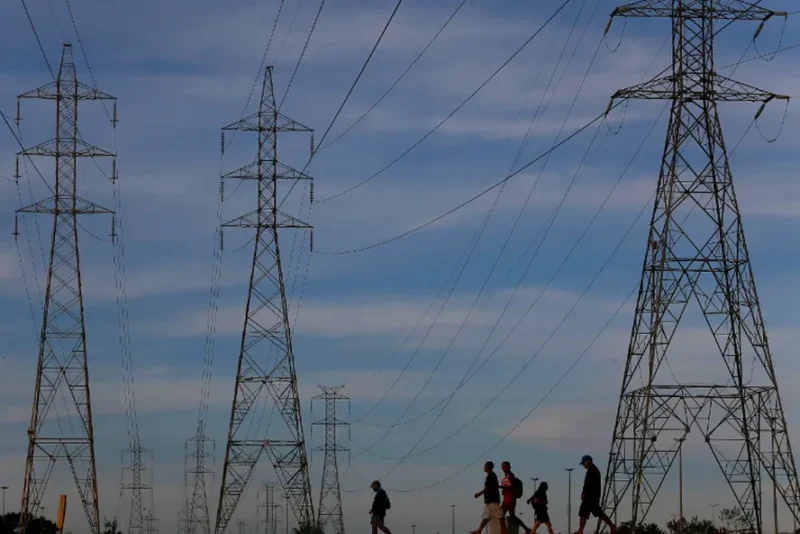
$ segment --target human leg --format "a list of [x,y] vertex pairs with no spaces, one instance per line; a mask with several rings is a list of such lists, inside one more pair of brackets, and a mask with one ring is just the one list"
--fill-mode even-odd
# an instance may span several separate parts
[[593,508],[592,504],[582,500],[579,510],[579,528],[576,534],[584,534],[584,530],[586,522],[590,516],[594,507]]
[[548,520],[545,524],[548,530],[548,533],[550,534],[554,534],[554,533],[551,522],[549,521]]

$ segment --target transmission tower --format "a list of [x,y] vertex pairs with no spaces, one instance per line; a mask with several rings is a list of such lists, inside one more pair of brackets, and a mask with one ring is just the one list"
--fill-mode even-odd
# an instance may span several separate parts
[[331,387],[327,386],[318,386],[323,392],[312,400],[323,400],[325,404],[325,418],[311,424],[315,426],[325,426],[325,445],[314,450],[324,452],[324,461],[319,504],[319,515],[318,522],[320,529],[324,532],[329,522],[333,524],[333,534],[344,534],[344,527],[340,485],[338,467],[338,453],[350,451],[338,444],[338,427],[349,427],[349,423],[338,418],[336,408],[337,402],[349,401],[349,398],[341,394],[342,386]]
[[275,493],[275,486],[267,483],[263,487],[263,500],[259,499],[260,504],[257,506],[259,511],[263,509],[265,511],[264,526],[264,534],[277,534],[279,521],[277,512],[281,505],[276,502]]
[[144,461],[148,456],[152,464],[152,452],[148,449],[142,448],[137,439],[132,447],[122,452],[123,472],[122,490],[131,492],[130,514],[128,529],[129,534],[144,534],[146,525],[143,509],[143,492],[152,492],[152,482],[150,476],[152,470],[146,467]]
[[[279,132],[312,132],[309,128],[278,113],[273,92],[272,67],[266,67],[258,112],[222,129],[258,132],[258,152],[254,162],[223,176],[223,179],[253,180],[257,185],[257,204],[256,209],[222,226],[255,229],[253,257],[237,373],[215,530],[216,534],[223,534],[251,477],[262,452],[266,452],[276,472],[299,526],[312,526],[315,520],[289,319],[279,243],[279,229],[311,229],[309,225],[281,211],[287,193],[279,196],[278,185],[281,181],[311,180],[308,176],[279,162],[277,158],[277,141]],[[281,421],[270,425],[266,439],[260,436],[246,437],[249,425],[242,424],[261,415],[255,407],[266,394]]]
[[[714,63],[715,35],[735,21],[764,21],[779,14],[757,6],[760,2],[737,0],[645,0],[617,8],[611,17],[663,17],[672,19],[673,57],[671,71],[646,83],[616,92],[613,99],[659,99],[671,101],[671,113],[663,156],[605,483],[603,506],[609,515],[616,514],[624,496],[630,491],[632,524],[640,524],[646,517],[689,431],[702,435],[754,533],[762,533],[761,475],[766,471],[794,516],[798,518],[798,494],[796,470],[746,243],[720,123],[717,102],[761,102],[756,119],[767,102],[782,97],[716,74]],[[702,368],[717,375],[707,382],[679,383],[670,364],[669,349],[690,301],[697,303],[696,314],[708,326],[718,358],[704,363]],[[750,377],[743,361],[752,357]],[[772,443],[768,448],[761,443],[766,438]]]
[[[93,432],[78,237],[78,215],[93,214],[112,214],[109,210],[77,196],[77,159],[85,157],[114,157],[114,154],[84,142],[78,135],[78,102],[88,100],[114,100],[112,96],[78,82],[71,45],[65,43],[57,77],[54,82],[20,95],[19,99],[35,99],[54,100],[56,104],[56,138],[19,152],[18,157],[45,156],[55,158],[55,180],[49,198],[22,208],[17,212],[52,214],[53,220],[32,415],[28,432],[28,445],[21,507],[19,533],[24,533],[29,519],[38,512],[55,462],[65,459],[69,463],[88,522],[90,532],[98,534],[100,530]],[[80,421],[76,428],[64,429],[58,420],[58,406],[62,402],[68,410],[75,410]]]
[[210,525],[206,487],[206,475],[213,473],[206,465],[209,460],[213,459],[211,453],[207,451],[209,445],[213,448],[214,442],[205,435],[205,419],[201,418],[198,422],[198,431],[194,437],[186,441],[185,470],[185,489],[187,493],[187,499],[185,505],[184,515],[186,534],[194,534],[199,525],[204,534],[210,534]]
[[152,511],[149,511],[146,515],[144,519],[144,527],[145,525],[144,534],[159,534],[159,521],[154,515]]

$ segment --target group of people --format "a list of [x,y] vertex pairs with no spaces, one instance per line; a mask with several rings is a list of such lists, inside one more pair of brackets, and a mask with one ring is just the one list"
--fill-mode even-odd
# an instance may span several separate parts
[[[534,522],[532,528],[528,528],[516,514],[517,501],[522,497],[522,483],[512,472],[510,462],[503,461],[501,467],[504,477],[500,482],[494,470],[494,463],[488,460],[484,466],[485,477],[484,488],[473,496],[477,499],[483,497],[484,507],[480,526],[470,534],[480,534],[490,521],[498,521],[501,534],[508,534],[508,526],[522,528],[525,534],[535,534],[541,525],[545,525],[549,534],[554,534],[548,511],[547,482],[542,482],[526,502],[534,509]],[[584,534],[584,527],[590,516],[596,517],[609,526],[611,534],[615,533],[616,527],[603,510],[601,506],[602,485],[600,471],[594,464],[591,456],[584,455],[580,463],[586,470],[579,511],[579,530],[574,534]],[[372,534],[377,534],[379,529],[385,534],[392,534],[385,524],[385,516],[391,505],[388,496],[379,481],[374,481],[371,486],[375,494],[373,504],[370,510]]]

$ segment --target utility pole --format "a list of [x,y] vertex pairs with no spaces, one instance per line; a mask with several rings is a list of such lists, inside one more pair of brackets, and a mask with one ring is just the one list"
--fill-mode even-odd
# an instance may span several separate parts
[[571,475],[575,468],[564,468],[568,473],[568,499],[567,510],[568,528],[568,532],[572,534],[571,523],[572,516],[571,507],[571,498],[572,494],[571,489]]
[[[114,154],[84,142],[78,134],[78,102],[90,100],[115,100],[112,96],[78,82],[71,44],[64,44],[57,77],[53,82],[19,96],[19,101],[30,99],[53,100],[56,105],[56,131],[54,139],[23,150],[17,156],[30,157],[41,156],[54,158],[55,178],[50,197],[18,210],[18,213],[48,214],[52,216],[52,226],[32,413],[27,433],[28,443],[18,533],[24,534],[29,520],[39,512],[53,463],[59,460],[67,460],[71,468],[91,534],[99,534],[100,527],[92,413],[89,384],[82,279],[78,239],[79,231],[78,215],[109,214],[114,212],[77,196],[78,158],[91,157],[114,158]],[[74,416],[80,421],[72,431],[65,433],[58,423],[54,405],[62,403],[64,398],[71,399],[66,406],[57,408],[61,415]]]
[[2,489],[2,506],[3,516],[7,515],[6,514],[6,490],[9,489],[9,486],[1,486],[0,489]]
[[682,447],[685,437],[683,437],[674,439],[679,443],[678,447],[679,465],[679,534],[683,534],[684,513],[683,512],[683,477],[682,454]]
[[[747,102],[761,104],[755,119],[769,101],[789,99],[719,75],[715,63],[715,36],[737,21],[757,22],[756,37],[768,18],[787,15],[761,7],[762,2],[739,0],[640,0],[614,9],[613,17],[667,18],[672,23],[672,65],[650,81],[615,92],[608,110],[632,99],[665,100],[672,106],[656,192],[609,458],[601,507],[612,517],[630,489],[632,525],[645,522],[680,448],[670,439],[685,434],[686,414],[691,414],[689,424],[702,427],[705,439],[753,533],[762,533],[762,472],[773,468],[758,446],[762,422],[767,420],[780,437],[773,478],[781,481],[780,492],[795,518],[800,507],[797,472],[755,283],[719,115],[717,102]],[[689,306],[700,312],[718,353],[716,361],[703,364],[719,374],[703,383],[675,383],[675,363],[669,361],[671,343],[680,325],[700,315],[686,312]],[[748,380],[743,355],[753,355],[754,381]]]
[[[258,133],[258,150],[255,161],[223,176],[223,180],[233,179],[251,181],[257,184],[256,205],[252,211],[222,225],[223,228],[242,228],[255,230],[253,254],[234,392],[215,529],[215,534],[224,534],[247,486],[242,481],[249,480],[263,451],[270,460],[285,494],[289,499],[299,529],[315,526],[317,520],[314,509],[295,364],[288,307],[278,235],[285,229],[312,229],[309,225],[280,210],[293,188],[282,194],[278,186],[288,181],[310,180],[309,176],[278,161],[277,146],[278,134],[288,132],[313,132],[309,128],[281,114],[276,105],[273,88],[272,67],[268,66],[265,71],[258,112],[226,127],[222,131],[240,130]],[[270,400],[280,419],[270,425],[267,436],[252,440],[247,434],[250,422],[254,422],[262,412],[260,400],[265,397]]]
[[457,505],[453,504],[452,506],[451,504],[451,519],[452,517],[451,524],[451,534],[455,534],[455,510]]
[[718,504],[712,504],[710,505],[712,512],[712,518],[711,516],[712,523],[715,527],[716,525],[716,518],[715,509],[720,505]]
[[416,534],[416,525],[412,525],[412,534]]
[[350,451],[338,444],[338,427],[349,427],[349,423],[337,417],[337,402],[349,401],[349,398],[340,393],[344,386],[331,387],[327,386],[319,386],[322,393],[312,399],[312,406],[314,400],[324,401],[325,409],[324,419],[312,423],[312,427],[317,426],[323,426],[325,431],[325,441],[324,446],[313,449],[324,453],[323,473],[320,492],[318,524],[323,533],[330,521],[333,525],[333,534],[344,534],[343,514],[338,466],[338,454]]

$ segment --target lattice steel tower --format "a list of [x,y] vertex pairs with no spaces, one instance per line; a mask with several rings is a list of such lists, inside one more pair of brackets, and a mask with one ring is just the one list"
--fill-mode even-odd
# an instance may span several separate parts
[[[676,457],[683,437],[692,432],[703,436],[754,532],[762,533],[761,472],[771,478],[794,516],[798,517],[798,491],[795,465],[755,285],[719,118],[717,102],[752,102],[765,104],[779,96],[721,76],[714,68],[714,37],[734,21],[764,21],[779,14],[757,6],[760,2],[737,0],[645,0],[617,8],[612,17],[663,17],[672,19],[673,55],[671,71],[646,83],[616,92],[612,99],[670,99],[671,113],[656,195],[604,490],[604,507],[609,515],[616,514],[626,493],[630,491],[632,522],[644,521]],[[670,347],[686,310],[693,310],[710,330],[713,349],[721,358],[704,359],[694,374],[717,372],[709,382],[678,383],[670,363]],[[745,357],[752,358],[752,370],[745,369]],[[768,435],[770,446],[761,446]]]
[[[18,210],[23,213],[43,213],[53,215],[53,220],[32,414],[28,434],[28,445],[20,517],[20,533],[24,533],[29,519],[38,512],[52,470],[57,460],[66,459],[72,471],[91,532],[99,534],[98,494],[96,476],[94,446],[78,236],[78,215],[93,214],[112,214],[109,210],[77,196],[77,160],[84,157],[115,157],[112,153],[84,142],[78,135],[78,105],[79,101],[113,99],[110,95],[78,82],[71,45],[65,43],[57,77],[54,82],[20,95],[20,99],[54,100],[56,104],[56,138],[22,151],[18,156],[47,156],[55,159],[55,179],[51,197]],[[58,404],[68,402],[63,408],[76,411],[80,423],[74,428],[64,429],[58,423]]]
[[122,477],[122,490],[130,492],[131,496],[128,534],[145,534],[146,528],[144,509],[143,492],[152,492],[152,469],[145,466],[145,462],[148,458],[151,465],[153,460],[152,451],[142,447],[137,437],[133,444],[122,453],[123,470]]
[[325,432],[325,445],[314,450],[324,452],[324,461],[319,504],[319,513],[318,524],[324,533],[329,523],[333,525],[333,534],[344,534],[343,514],[338,466],[338,453],[350,451],[338,444],[338,427],[349,427],[349,423],[337,417],[336,403],[350,399],[340,393],[344,386],[331,387],[327,386],[318,386],[323,392],[312,400],[323,400],[325,404],[325,418],[311,424],[315,426],[324,426]]
[[275,486],[267,483],[263,487],[263,499],[259,499],[258,511],[264,510],[264,517],[263,521],[264,525],[264,534],[278,534],[278,528],[277,526],[279,522],[277,510],[282,506],[276,502],[275,490]]
[[[281,211],[288,193],[279,194],[278,185],[281,181],[311,180],[308,176],[279,162],[277,158],[277,134],[285,132],[313,132],[309,128],[281,114],[276,107],[273,89],[272,67],[266,67],[258,112],[222,129],[258,132],[258,153],[255,161],[222,177],[226,179],[253,180],[257,186],[257,207],[252,211],[221,226],[255,229],[253,257],[238,366],[215,531],[219,534],[224,532],[251,477],[262,452],[267,453],[299,525],[313,525],[315,520],[291,334],[279,243],[279,229],[311,229],[309,225]],[[266,437],[246,435],[249,425],[243,423],[261,415],[255,408],[264,394],[268,394],[280,420],[271,424]]]

